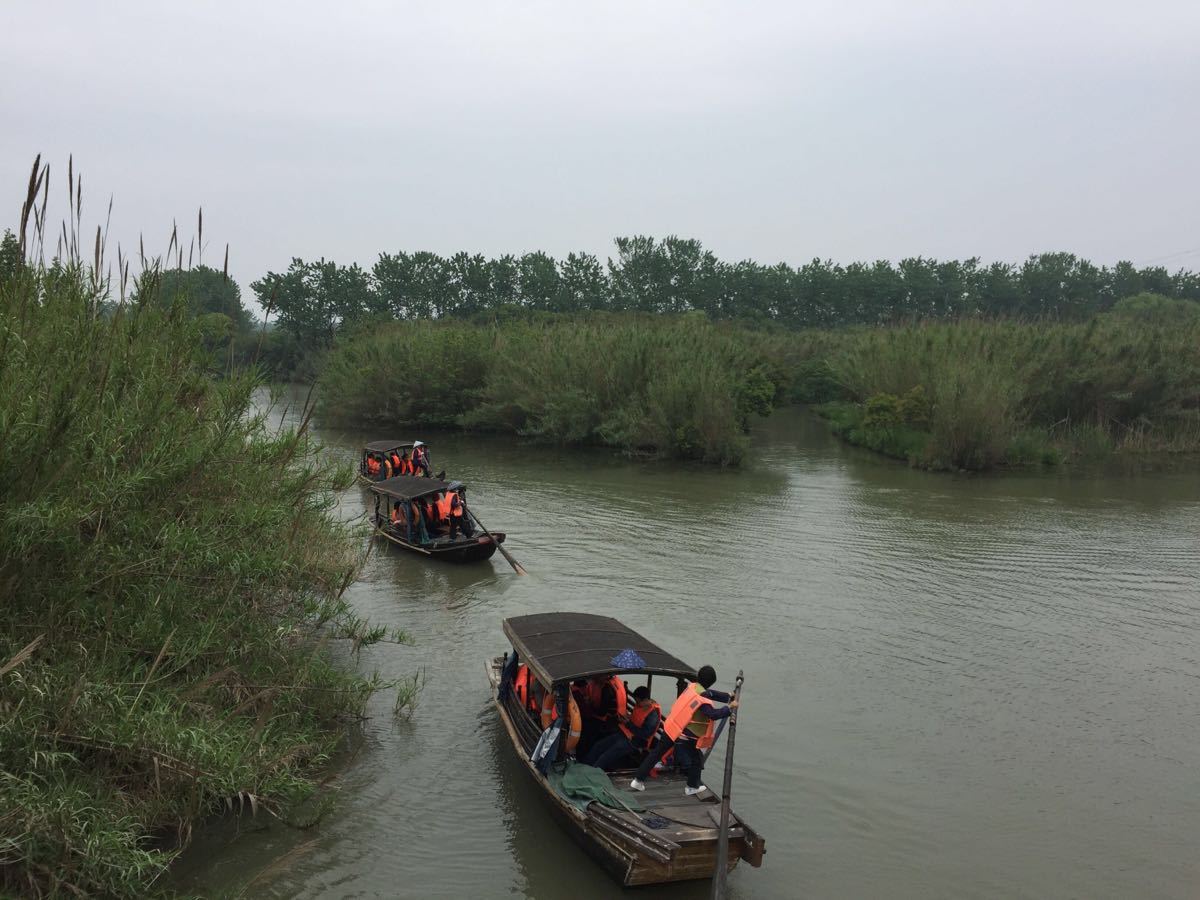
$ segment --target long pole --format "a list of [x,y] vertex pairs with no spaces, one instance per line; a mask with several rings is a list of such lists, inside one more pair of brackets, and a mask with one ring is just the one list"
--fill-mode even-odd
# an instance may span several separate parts
[[527,575],[526,571],[504,548],[486,528],[476,515],[468,507],[467,512],[474,520],[481,530],[486,535],[495,543],[498,550],[518,575]]
[[[733,770],[733,759],[738,708],[734,707],[729,717],[729,736],[726,751],[721,806],[720,827],[717,850],[716,865],[712,886],[712,900],[723,900],[726,888],[731,786]],[[733,700],[740,702],[740,694],[744,680],[743,673],[740,669],[735,684]]]

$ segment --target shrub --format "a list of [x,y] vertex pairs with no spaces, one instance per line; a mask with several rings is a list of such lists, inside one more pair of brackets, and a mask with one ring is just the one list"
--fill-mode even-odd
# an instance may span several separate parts
[[353,619],[341,596],[358,566],[358,537],[332,515],[333,493],[351,474],[326,462],[303,430],[278,432],[250,407],[258,381],[245,373],[214,382],[208,373],[205,327],[183,308],[144,301],[107,311],[92,275],[74,262],[52,271],[23,266],[0,280],[0,610],[5,625],[0,634],[0,893],[145,897],[199,817],[230,804],[281,810],[312,789],[307,777],[329,758],[347,718],[358,714],[376,682],[348,674],[328,657],[317,638],[352,632],[359,643],[381,636]]

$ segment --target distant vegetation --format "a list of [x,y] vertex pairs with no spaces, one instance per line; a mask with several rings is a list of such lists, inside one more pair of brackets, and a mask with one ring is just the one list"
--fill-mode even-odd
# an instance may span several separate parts
[[321,375],[320,410],[326,420],[354,424],[466,427],[511,432],[567,444],[606,444],[636,454],[700,460],[721,464],[738,463],[746,449],[748,425],[753,414],[769,415],[775,398],[783,394],[787,376],[773,367],[748,331],[712,325],[705,318],[599,314],[490,325],[453,320],[392,323],[367,329],[334,345]]
[[1017,266],[922,259],[841,266],[817,260],[800,267],[721,262],[694,240],[618,238],[615,257],[604,263],[585,253],[556,260],[542,253],[487,259],[476,254],[384,253],[371,269],[295,259],[286,273],[269,273],[252,285],[260,302],[277,316],[278,327],[264,342],[261,360],[278,374],[322,375],[324,415],[349,421],[498,429],[565,443],[602,443],[636,453],[734,464],[745,453],[748,416],[786,398],[820,404],[836,431],[853,442],[933,468],[977,468],[1062,459],[1108,447],[1191,447],[1193,405],[1185,393],[1196,355],[1186,340],[1200,305],[1200,275],[1124,263],[1102,268],[1069,254],[1041,254]]
[[[71,252],[47,265],[12,238],[0,242],[0,619],[0,895],[147,897],[200,816],[231,809],[293,817],[292,805],[312,793],[310,777],[320,768],[379,682],[349,673],[324,649],[330,638],[348,638],[353,649],[385,637],[353,616],[341,595],[358,570],[360,541],[333,513],[334,494],[351,474],[327,461],[304,431],[272,429],[250,404],[257,378],[227,370],[214,379],[210,315],[244,328],[228,285],[210,270],[160,276],[153,263],[126,303],[110,295],[106,276]],[[37,212],[23,226],[42,235],[45,223]],[[35,168],[31,198],[45,185],[45,171]],[[171,286],[188,283],[187,299]]]
[[842,265],[816,260],[799,267],[721,261],[694,239],[634,237],[616,239],[617,256],[604,263],[585,252],[557,260],[541,252],[493,259],[460,253],[448,258],[426,252],[382,254],[370,271],[329,261],[309,262],[295,259],[286,273],[269,273],[251,285],[261,304],[276,311],[280,325],[307,345],[331,345],[339,328],[364,320],[470,317],[524,310],[546,312],[625,311],[668,314],[701,311],[711,318],[778,324],[791,328],[816,328],[975,316],[1081,320],[1112,307],[1118,300],[1144,292],[1200,301],[1200,274],[1157,267],[1137,268],[1126,261],[1108,269],[1062,252],[1033,256],[1020,265],[911,258],[894,265],[887,261]]
[[852,442],[926,467],[984,469],[999,465],[1051,463],[1077,456],[1124,450],[1200,450],[1200,304],[1143,294],[1118,302],[1112,309],[1085,322],[1067,323],[970,320],[850,330],[797,337],[787,351],[789,370],[798,374],[793,395],[818,404],[838,432]]

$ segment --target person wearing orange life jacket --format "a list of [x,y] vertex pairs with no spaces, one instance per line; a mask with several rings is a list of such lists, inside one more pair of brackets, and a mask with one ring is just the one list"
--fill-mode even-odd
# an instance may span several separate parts
[[530,671],[526,665],[520,664],[517,668],[516,672],[513,678],[513,690],[523,708],[528,708],[531,697]]
[[400,470],[398,474],[407,475],[413,475],[417,473],[409,454],[409,451],[405,450],[400,459]]
[[414,499],[409,502],[411,527],[409,541],[424,544],[430,540],[421,501]]
[[415,470],[419,471],[427,477],[431,477],[431,472],[428,448],[420,441],[415,441],[413,445],[412,456],[412,460]]
[[[573,694],[568,691],[568,726],[567,735],[564,745],[565,752],[571,756],[575,755],[582,733],[582,719],[579,707]],[[556,696],[553,690],[545,690],[542,703],[540,719],[543,729],[547,729],[558,716],[556,705]]]
[[586,764],[608,771],[618,767],[619,763],[636,752],[648,749],[654,743],[654,738],[661,721],[661,708],[651,697],[647,686],[639,686],[633,693],[634,707],[630,716],[621,716],[618,721],[618,731],[602,739],[593,746],[584,760]]
[[368,476],[373,478],[379,475],[380,465],[378,458],[374,455],[369,455],[366,460],[366,472]]
[[[715,670],[706,664],[698,670],[696,681],[688,684],[676,699],[662,726],[664,735],[642,762],[630,783],[630,788],[639,791],[645,790],[644,780],[659,760],[674,747],[676,763],[687,772],[687,785],[684,790],[685,796],[692,796],[708,789],[700,782],[704,760],[702,751],[713,745],[716,720],[728,717],[739,703],[728,694],[710,689],[716,680]],[[729,704],[721,708],[714,707],[712,701]]]
[[388,455],[391,464],[393,475],[397,475],[404,474],[401,465],[402,461],[399,453],[393,449]]
[[618,675],[596,675],[589,678],[584,688],[584,699],[582,705],[584,720],[584,733],[581,745],[584,753],[588,753],[595,744],[608,736],[617,732],[618,719],[626,714],[627,706],[627,693],[624,683]]
[[448,499],[446,514],[449,524],[449,535],[452,540],[457,532],[461,532],[464,537],[469,538],[473,536],[474,529],[466,512],[466,508],[459,489],[454,489],[452,484],[452,489],[445,492]]
[[407,515],[400,502],[398,501],[393,504],[390,519],[393,527],[407,534],[408,528]]

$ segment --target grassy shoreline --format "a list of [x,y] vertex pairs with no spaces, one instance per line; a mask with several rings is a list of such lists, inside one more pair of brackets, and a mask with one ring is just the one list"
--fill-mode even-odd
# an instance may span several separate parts
[[[200,817],[231,808],[289,819],[288,809],[313,795],[315,778],[381,681],[349,671],[328,652],[329,641],[346,641],[352,651],[381,639],[403,640],[358,620],[342,596],[360,566],[361,536],[334,516],[334,496],[352,474],[328,461],[304,428],[276,431],[250,403],[259,379],[243,372],[214,380],[201,326],[182,302],[109,304],[103,279],[76,259],[45,266],[17,262],[0,273],[0,605],[6,625],[0,639],[0,894],[137,897],[166,892],[159,880]],[[154,297],[152,268],[138,294]]]
[[972,320],[955,323],[930,323],[827,334],[823,345],[792,348],[803,360],[792,394],[812,404],[840,437],[850,442],[931,470],[976,470],[1057,463],[1121,453],[1200,452],[1200,306],[1144,294],[1118,304],[1109,312],[1083,323],[1031,323]]
[[482,324],[447,319],[388,323],[338,338],[319,377],[320,413],[328,422],[368,422],[383,426],[494,430],[565,445],[595,445],[615,447],[628,454],[738,465],[747,451],[750,420],[789,400],[813,406],[849,442],[930,470],[982,470],[1058,463],[1113,454],[1200,451],[1200,303],[1140,294],[1083,323],[978,319],[796,332],[708,322],[702,315],[658,316],[630,313],[567,315]]
[[659,317],[624,313],[483,325],[454,320],[388,323],[342,340],[331,350],[319,379],[319,412],[325,422],[503,431],[561,445],[599,445],[617,448],[631,455],[698,460],[719,465],[738,464],[747,449],[751,415],[767,415],[784,391],[786,378],[745,330],[712,325],[703,316]]

